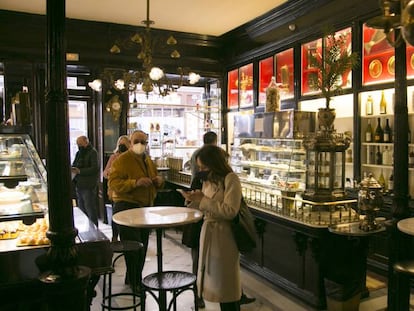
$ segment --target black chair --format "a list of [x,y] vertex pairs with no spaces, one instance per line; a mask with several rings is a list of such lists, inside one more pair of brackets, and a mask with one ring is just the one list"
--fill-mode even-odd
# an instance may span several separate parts
[[[167,292],[172,292],[172,298],[168,305],[167,311],[170,311],[173,306],[175,311],[177,311],[177,299],[179,295],[185,291],[189,290],[193,291],[194,297],[194,302],[195,310],[198,311],[197,289],[196,280],[196,276],[192,273],[181,271],[162,271],[164,272],[154,273],[147,276],[142,280],[142,288],[143,294],[141,298],[142,301],[140,310],[145,311],[145,301],[147,291],[155,299],[161,311],[162,306],[160,304],[160,294],[162,293],[166,296]],[[154,293],[159,292],[158,296]]]
[[[104,274],[103,283],[103,291],[102,295],[103,297],[101,305],[103,310],[125,310],[132,309],[136,311],[137,307],[141,304],[141,292],[137,292],[137,288],[141,281],[134,278],[130,279],[130,284],[132,288],[132,292],[123,292],[112,294],[112,273],[115,272],[115,267],[116,263],[120,258],[124,257],[125,253],[130,252],[136,254],[137,259],[142,255],[143,249],[143,244],[139,242],[135,241],[117,241],[110,244],[114,254],[117,254],[112,263],[112,270],[108,271]],[[132,298],[132,304],[125,306],[120,307],[116,306],[112,306],[112,298],[116,297],[127,297]],[[136,265],[132,265],[131,268],[130,275],[134,276],[138,275],[136,269],[138,269],[138,260]],[[107,277],[108,279],[108,287],[107,284]],[[105,291],[108,290],[108,293]]]

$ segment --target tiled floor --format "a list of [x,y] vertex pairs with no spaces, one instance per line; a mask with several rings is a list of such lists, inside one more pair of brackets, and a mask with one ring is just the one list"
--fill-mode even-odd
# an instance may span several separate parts
[[[242,270],[242,277],[243,289],[248,296],[252,296],[256,298],[256,302],[251,304],[242,306],[241,310],[246,311],[312,311],[313,309],[299,301],[287,293],[264,280],[243,269]],[[163,248],[164,268],[191,272],[191,258],[189,249],[181,244],[180,239],[180,233],[173,230],[168,230],[163,240]],[[370,293],[370,297],[362,300],[360,304],[359,311],[378,311],[386,309],[387,299],[387,289],[383,288]],[[144,276],[156,270],[156,255],[155,232],[151,234],[147,256],[143,274]],[[113,277],[113,292],[130,289],[124,284],[125,266],[124,261],[120,260]],[[182,294],[178,299],[178,311],[193,310],[193,298],[191,292],[187,292]],[[101,310],[100,303],[102,294],[101,290],[102,284],[101,280],[97,287],[97,296],[93,302],[92,311],[96,311]],[[146,311],[154,311],[159,310],[151,296],[147,296]],[[218,303],[211,303],[206,301],[206,306],[205,311],[215,311],[220,310]],[[99,227],[110,239],[112,235],[110,226],[100,223]],[[121,305],[125,302],[119,299],[115,302]],[[331,311],[338,311],[343,309],[337,309]]]

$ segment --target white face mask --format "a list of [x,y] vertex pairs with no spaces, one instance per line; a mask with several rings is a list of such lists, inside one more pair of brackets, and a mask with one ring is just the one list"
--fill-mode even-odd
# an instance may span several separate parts
[[144,144],[138,143],[133,145],[132,149],[135,154],[140,155],[144,153],[146,148],[146,145]]

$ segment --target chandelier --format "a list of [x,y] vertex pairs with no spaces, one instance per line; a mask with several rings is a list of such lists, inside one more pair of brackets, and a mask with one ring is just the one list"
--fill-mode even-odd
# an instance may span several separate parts
[[[383,29],[389,44],[394,47],[398,46],[403,40],[414,47],[414,0],[380,0],[380,5],[383,15],[369,19],[366,23],[370,28]],[[398,29],[402,30],[397,35],[394,31]]]
[[[148,96],[149,93],[154,92],[162,96],[166,96],[171,92],[175,92],[180,86],[184,85],[187,79],[188,83],[192,85],[197,83],[200,79],[200,75],[190,71],[189,68],[182,67],[178,67],[176,74],[166,74],[160,67],[153,65],[153,52],[160,38],[152,36],[151,30],[150,26],[156,23],[149,18],[150,8],[149,0],[147,2],[146,19],[141,22],[145,27],[144,31],[138,32],[123,42],[117,41],[109,50],[111,54],[120,54],[123,48],[139,47],[137,57],[142,63],[142,70],[126,70],[112,69],[105,69],[101,78],[89,83],[89,86],[96,91],[101,91],[102,80],[105,80],[110,86],[122,91],[134,92],[142,90]],[[164,43],[169,47],[173,47],[169,56],[171,59],[177,59],[181,57],[179,51],[174,48],[177,44],[177,40],[171,34]]]

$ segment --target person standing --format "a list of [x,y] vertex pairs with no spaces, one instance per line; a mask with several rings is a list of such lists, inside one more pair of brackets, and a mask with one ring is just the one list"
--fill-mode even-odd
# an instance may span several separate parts
[[[198,271],[199,249],[199,241],[200,233],[203,222],[203,220],[199,221],[199,222],[185,226],[184,226],[183,230],[182,239],[182,243],[191,249],[192,265],[192,271],[196,276]],[[202,188],[202,182],[198,176],[199,169],[196,162],[196,157],[202,146],[193,152],[190,160],[191,178],[191,184],[190,188],[193,190],[200,189]],[[217,145],[217,134],[212,131],[208,131],[203,136],[203,146],[208,145]],[[205,303],[202,297],[198,297],[198,304],[199,308],[205,308]]]
[[72,173],[74,176],[74,180],[78,206],[97,227],[98,225],[97,196],[97,187],[99,172],[98,152],[91,144],[87,136],[79,136],[76,141],[79,149],[72,164]]
[[204,212],[204,220],[201,231],[200,240],[200,256],[198,264],[197,287],[198,285],[199,296],[209,301],[220,303],[220,311],[240,311],[240,298],[242,294],[240,275],[240,255],[231,228],[231,221],[237,214],[239,210],[242,196],[239,178],[232,170],[227,161],[226,155],[221,148],[211,145],[206,145],[201,148],[196,156],[196,160],[200,170],[199,177],[203,180],[202,191],[198,190],[183,193],[184,198],[189,202],[191,207],[197,207]]
[[[113,210],[113,214],[129,209],[152,206],[157,193],[157,189],[162,187],[163,183],[163,179],[158,175],[156,167],[152,160],[145,152],[148,141],[148,135],[142,131],[138,130],[130,134],[130,146],[129,150],[121,154],[112,164],[109,175],[108,186],[112,190]],[[149,234],[150,230],[141,228],[131,228],[124,226],[119,226],[120,240],[131,240],[143,243],[144,247],[142,258],[134,258],[133,255],[126,253],[125,257],[127,269],[126,281],[127,285],[133,276],[137,279],[137,284],[141,283],[142,270],[144,266],[148,243]],[[139,263],[138,270],[135,276],[130,275],[132,262],[137,260]]]
[[[130,145],[129,137],[126,135],[122,135],[118,138],[117,142],[116,147],[112,154],[108,160],[108,161],[103,172],[103,177],[107,179],[109,178],[109,173],[111,169],[112,164],[119,156],[121,154],[129,149]],[[119,236],[119,230],[118,225],[111,220],[112,236],[112,241],[117,241]],[[108,186],[107,195],[108,193],[108,197],[112,202],[112,209],[113,207],[112,194],[112,190]]]
[[[191,248],[192,264],[192,270],[194,274],[197,274],[198,269],[199,253],[199,241],[200,233],[203,222],[203,220],[198,222],[184,227],[182,237],[182,243],[187,246]],[[192,156],[190,162],[191,171],[192,175],[190,188],[193,190],[202,189],[203,175],[202,171],[201,174],[196,159],[198,154],[203,147],[207,145],[211,145],[216,146],[218,140],[217,135],[214,131],[210,131],[205,133],[203,137],[203,141],[204,145],[195,151]],[[256,299],[252,297],[248,297],[242,290],[242,294],[240,300],[240,304],[248,304],[253,303]],[[198,297],[198,302],[199,308],[205,308],[205,303],[202,297]],[[222,151],[227,161],[228,155],[223,149]]]

